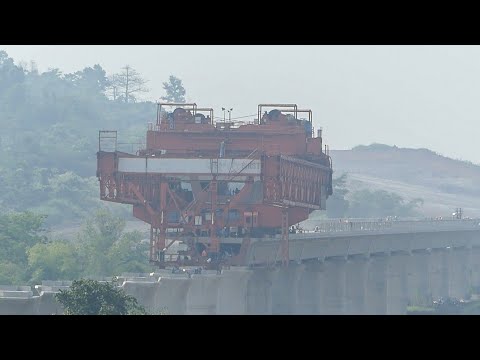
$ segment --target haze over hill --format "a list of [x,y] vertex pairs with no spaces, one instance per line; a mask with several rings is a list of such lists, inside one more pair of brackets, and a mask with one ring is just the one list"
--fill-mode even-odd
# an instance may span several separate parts
[[[144,140],[147,123],[156,120],[156,105],[151,101],[160,97],[169,102],[193,101],[215,108],[215,120],[222,120],[222,108],[235,109],[232,119],[253,119],[258,102],[296,103],[313,109],[315,128],[324,127],[324,144],[340,149],[377,141],[409,147],[427,147],[452,156],[479,162],[476,146],[476,130],[479,110],[477,102],[480,49],[461,48],[367,48],[304,48],[302,54],[292,47],[221,48],[207,47],[190,48],[162,47],[146,48],[78,47],[44,48],[47,57],[39,59],[28,52],[16,55],[0,50],[0,238],[0,284],[38,283],[42,279],[72,279],[87,276],[153,271],[144,254],[148,251],[149,225],[132,220],[132,206],[101,202],[96,171],[99,130],[118,130],[120,150],[134,152],[134,147]],[[480,216],[479,166],[439,156],[427,150],[415,150],[375,145],[331,152],[336,178],[346,171],[347,177],[336,181],[334,194],[326,207],[336,210],[327,215],[331,217],[352,217],[417,216],[419,211],[426,216],[449,216],[456,207],[462,207],[466,216]],[[455,124],[455,146],[450,145],[453,121]]]
[[[37,65],[40,73],[56,68],[65,75],[99,64],[108,75],[120,72],[127,63],[148,80],[149,93],[134,94],[140,99],[157,100],[164,94],[162,84],[172,74],[182,79],[187,90],[186,101],[214,108],[216,116],[222,116],[221,107],[234,108],[232,118],[255,114],[257,103],[294,103],[313,110],[314,127],[322,126],[325,131],[325,142],[333,149],[348,149],[357,145],[378,142],[412,148],[424,147],[455,158],[480,162],[476,137],[480,107],[477,97],[480,91],[480,46],[398,46],[376,45],[364,46],[340,45],[322,46],[305,45],[59,45],[0,45],[15,61],[17,65],[24,63],[29,67],[32,59]],[[142,124],[148,120],[144,117],[137,120]],[[103,125],[102,120],[97,120],[97,126]]]
[[399,194],[406,200],[417,198],[422,198],[424,203],[419,210],[424,216],[450,216],[456,207],[462,207],[466,216],[480,216],[480,166],[468,162],[456,160],[439,155],[427,149],[411,149],[379,144],[373,144],[369,146],[358,146],[350,150],[335,150],[329,151],[333,161],[334,177],[338,177],[343,173],[347,173],[347,186],[350,192],[362,189],[368,189],[373,190],[380,189]]

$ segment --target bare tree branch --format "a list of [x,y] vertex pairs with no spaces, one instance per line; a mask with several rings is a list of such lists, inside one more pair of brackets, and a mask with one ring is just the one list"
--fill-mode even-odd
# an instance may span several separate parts
[[143,92],[148,92],[149,90],[145,85],[148,81],[141,76],[135,69],[128,65],[122,68],[123,71],[121,73],[112,75],[110,79],[110,88],[113,94],[112,95],[113,99],[121,98],[125,103],[131,101],[135,102],[136,98],[135,94]]

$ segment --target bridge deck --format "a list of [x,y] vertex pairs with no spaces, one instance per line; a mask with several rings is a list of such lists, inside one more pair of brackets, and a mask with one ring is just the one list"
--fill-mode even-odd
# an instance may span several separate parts
[[[435,249],[480,246],[480,220],[453,220],[370,222],[348,222],[336,223],[328,222],[320,223],[317,232],[309,232],[290,234],[289,247],[289,256],[291,261],[301,261],[311,259],[323,259],[333,257],[364,256],[387,254],[394,252],[411,252]],[[281,260],[280,236],[271,238],[253,239],[247,255],[246,265],[254,265],[273,264]]]

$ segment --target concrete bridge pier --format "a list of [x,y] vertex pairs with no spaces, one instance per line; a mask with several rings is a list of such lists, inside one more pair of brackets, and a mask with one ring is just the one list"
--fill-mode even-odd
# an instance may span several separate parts
[[471,282],[472,290],[476,293],[480,293],[480,247],[472,247],[470,256],[470,260],[469,265],[471,276]]
[[297,301],[295,309],[295,314],[308,315],[313,315],[320,314],[322,309],[324,308],[322,286],[325,280],[325,265],[322,261],[314,260],[309,260],[304,265],[303,271],[300,274],[298,281],[297,291],[298,291]]
[[408,297],[410,305],[425,306],[431,305],[432,297],[430,288],[429,269],[429,265],[430,251],[426,250],[419,250],[417,251],[412,251],[408,259],[407,266]]
[[429,274],[431,289],[432,300],[437,300],[441,298],[448,298],[449,294],[449,280],[448,255],[449,249],[432,249],[430,254],[429,269]]
[[[53,315],[53,314],[57,315],[63,314],[64,309],[55,299],[55,293],[50,293],[46,292],[42,294],[44,295],[38,297],[36,301],[30,302],[33,308],[33,315],[40,315],[44,314]],[[33,300],[32,298],[28,300]]]
[[221,277],[218,275],[192,275],[191,284],[188,291],[186,299],[186,315],[209,315],[216,314],[217,306],[217,297],[219,285]]
[[407,313],[408,297],[406,267],[407,269],[407,260],[410,255],[406,252],[400,251],[398,252],[392,252],[388,258],[387,275],[387,314],[402,315]]
[[230,269],[222,270],[222,275],[219,283],[217,299],[217,309],[216,313],[221,315],[225,314],[238,315],[242,315],[247,313],[247,306],[248,282],[253,274],[253,271],[245,267],[233,267]]
[[279,269],[265,268],[254,269],[252,274],[247,283],[247,314],[258,315],[265,315],[272,314],[272,293],[271,289],[277,275]]
[[323,283],[321,287],[322,295],[322,307],[320,310],[321,314],[345,314],[346,276],[346,261],[345,257],[333,257],[325,259],[324,263],[325,267],[325,275]]
[[366,306],[366,314],[387,314],[387,276],[388,255],[384,253],[379,253],[377,254],[371,254],[370,259],[367,276]]
[[160,278],[156,286],[153,298],[153,309],[151,309],[152,313],[156,314],[161,312],[165,312],[170,315],[183,315],[187,313],[187,296],[191,283],[191,279],[178,277],[179,278],[171,278],[163,277],[165,278]]
[[278,272],[272,284],[272,314],[277,315],[281,315],[294,314],[298,300],[298,294],[299,280],[304,270],[305,266],[291,262],[288,266],[279,268]]
[[345,314],[356,315],[365,314],[365,300],[367,283],[368,269],[368,257],[361,255],[356,256],[350,256],[346,264],[346,287]]
[[138,303],[143,305],[148,311],[154,311],[155,307],[155,295],[159,289],[159,284],[155,281],[145,282],[141,282],[130,280],[125,280],[122,285],[123,290],[128,294],[133,296],[137,299]]
[[470,285],[469,262],[469,254],[470,250],[464,247],[459,247],[457,248],[452,248],[449,252],[448,260],[449,268],[449,295],[451,298],[462,299],[469,299],[471,290]]

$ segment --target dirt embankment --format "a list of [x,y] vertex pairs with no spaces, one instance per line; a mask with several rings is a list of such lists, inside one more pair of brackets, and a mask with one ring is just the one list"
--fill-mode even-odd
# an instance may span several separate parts
[[367,189],[380,189],[397,193],[406,199],[421,198],[425,201],[421,210],[425,216],[448,216],[458,207],[462,207],[466,216],[475,217],[480,215],[480,166],[466,162],[452,159],[439,155],[427,149],[406,149],[381,145],[373,145],[369,146],[360,146],[350,150],[332,150],[330,154],[333,161],[334,177],[348,172],[348,186],[350,190]]

